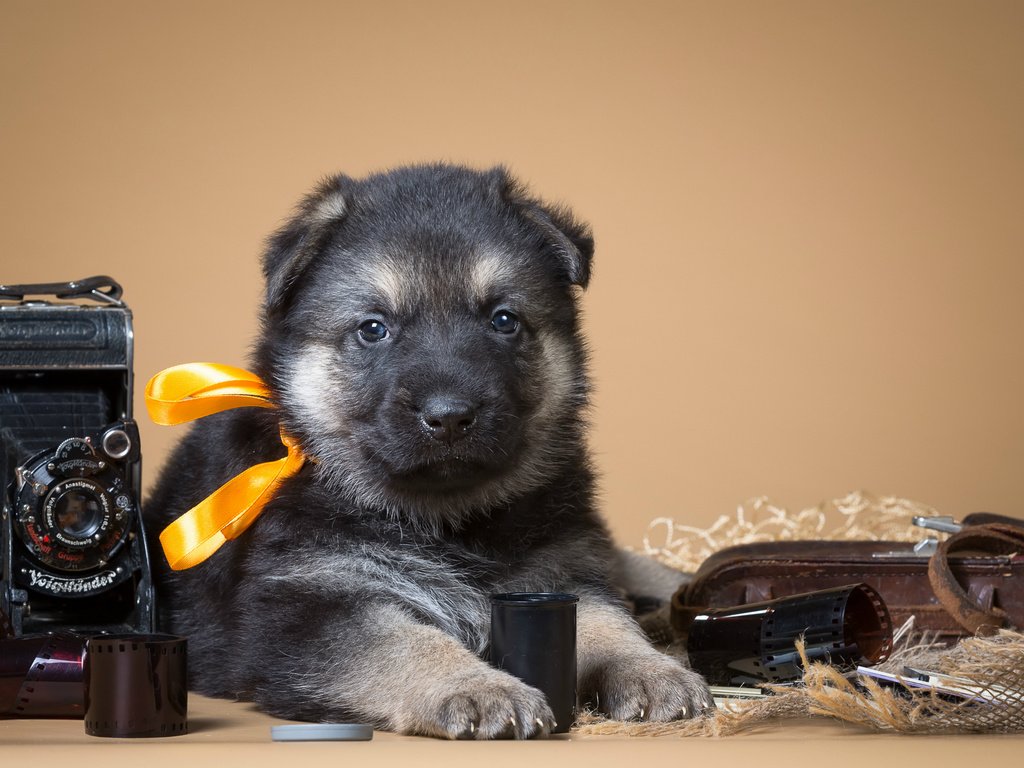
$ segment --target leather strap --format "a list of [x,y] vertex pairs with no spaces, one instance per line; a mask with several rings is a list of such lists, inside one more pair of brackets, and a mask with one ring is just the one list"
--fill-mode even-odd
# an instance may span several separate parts
[[1009,626],[1009,620],[1005,611],[992,603],[993,595],[983,596],[978,594],[974,600],[955,577],[949,563],[949,556],[956,553],[972,551],[994,556],[1012,557],[1024,552],[1024,527],[1003,524],[972,525],[939,544],[935,553],[929,561],[928,574],[934,593],[947,612],[967,631],[973,635],[982,632],[988,633],[1000,628]]

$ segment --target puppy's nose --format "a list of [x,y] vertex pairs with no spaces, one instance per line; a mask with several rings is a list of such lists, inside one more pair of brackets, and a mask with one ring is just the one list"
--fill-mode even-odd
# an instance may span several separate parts
[[426,399],[420,412],[420,420],[432,438],[442,442],[453,443],[469,434],[476,420],[476,408],[470,401],[447,395],[432,395]]

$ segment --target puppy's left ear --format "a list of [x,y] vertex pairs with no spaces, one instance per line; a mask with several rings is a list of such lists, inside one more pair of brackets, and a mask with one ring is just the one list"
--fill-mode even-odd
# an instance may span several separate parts
[[512,177],[505,168],[500,167],[491,171],[492,177],[503,199],[515,207],[526,221],[538,230],[571,284],[586,288],[590,280],[594,250],[594,242],[590,227],[577,219],[567,207],[547,204],[540,200],[529,196],[524,187]]
[[292,218],[268,239],[263,258],[263,269],[266,282],[266,312],[269,317],[287,310],[300,277],[323,249],[347,215],[350,192],[353,182],[347,176],[339,175],[327,179],[301,202]]

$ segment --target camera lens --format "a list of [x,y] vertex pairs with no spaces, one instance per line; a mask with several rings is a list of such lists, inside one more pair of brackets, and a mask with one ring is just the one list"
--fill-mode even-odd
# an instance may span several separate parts
[[100,501],[94,494],[81,490],[72,490],[61,495],[54,505],[54,516],[60,530],[71,537],[82,539],[92,536],[100,527],[104,518],[104,508]]
[[[43,453],[24,471],[27,479],[20,491],[17,502],[19,513],[15,521],[18,538],[33,558],[47,568],[66,573],[83,573],[106,566],[110,560],[125,544],[138,514],[135,501],[116,465],[97,466],[97,472],[88,476],[54,477],[49,468],[54,455]],[[35,490],[35,486],[42,488],[42,492]]]

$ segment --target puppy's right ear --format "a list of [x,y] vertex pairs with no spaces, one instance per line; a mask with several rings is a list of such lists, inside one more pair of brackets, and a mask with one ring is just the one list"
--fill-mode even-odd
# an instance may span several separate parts
[[529,194],[525,186],[516,180],[505,167],[499,166],[488,172],[488,177],[496,194],[516,211],[539,232],[560,270],[570,284],[585,288],[589,282],[594,251],[594,240],[589,226],[577,220],[567,207],[547,204]]
[[352,180],[343,174],[327,179],[301,201],[294,216],[268,239],[262,262],[266,286],[266,315],[273,316],[285,312],[289,305],[295,286],[314,258],[326,245],[345,217],[349,208]]

